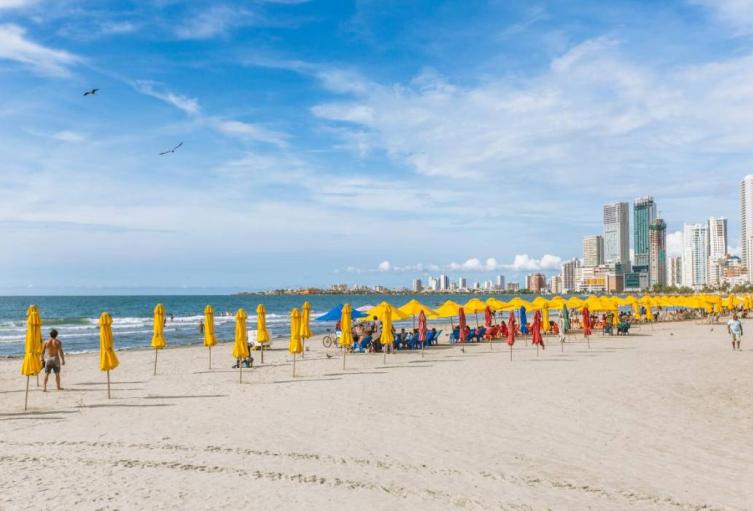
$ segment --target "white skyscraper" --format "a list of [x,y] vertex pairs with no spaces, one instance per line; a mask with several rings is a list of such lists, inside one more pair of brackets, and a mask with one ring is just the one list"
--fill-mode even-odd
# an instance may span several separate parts
[[625,202],[604,205],[603,210],[604,242],[604,261],[608,264],[622,264],[622,271],[630,271],[630,247],[629,224],[629,204]]
[[753,175],[747,175],[741,182],[741,191],[740,195],[741,201],[740,209],[741,219],[741,239],[742,261],[744,266],[747,270],[749,280],[753,275],[753,179]]
[[504,290],[505,286],[505,277],[502,275],[497,275],[496,280],[496,289],[503,290]]
[[417,278],[413,280],[412,284],[412,288],[413,292],[421,292],[423,289],[422,283],[421,279]]
[[466,278],[462,277],[461,276],[458,280],[458,288],[461,289],[467,289],[467,283]]
[[681,256],[673,256],[667,258],[667,269],[666,273],[667,277],[667,285],[677,287],[682,286],[682,260]]
[[442,274],[439,278],[439,289],[442,291],[446,291],[450,289],[449,283],[449,279],[447,275]]
[[708,226],[705,224],[685,224],[683,230],[682,278],[682,285],[698,289],[708,284],[707,264],[708,252]]
[[727,219],[722,217],[721,218],[711,217],[708,222],[709,249],[708,264],[708,284],[712,286],[718,286],[721,282],[726,257],[728,250],[727,227]]

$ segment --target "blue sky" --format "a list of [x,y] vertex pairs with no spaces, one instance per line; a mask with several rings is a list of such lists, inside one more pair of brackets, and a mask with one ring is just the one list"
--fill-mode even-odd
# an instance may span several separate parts
[[[124,289],[251,289],[344,282],[408,284],[412,278],[443,272],[483,281],[500,272],[514,279],[536,269],[555,271],[560,260],[581,255],[582,236],[600,232],[601,204],[652,193],[671,229],[670,246],[676,250],[682,222],[701,222],[713,215],[730,217],[731,246],[739,246],[737,182],[753,168],[753,3],[749,0],[522,2],[496,1],[171,1],[0,0],[0,231],[2,235],[0,293]],[[157,156],[181,141],[185,143],[175,154]],[[95,97],[82,97],[83,90],[101,88]]]

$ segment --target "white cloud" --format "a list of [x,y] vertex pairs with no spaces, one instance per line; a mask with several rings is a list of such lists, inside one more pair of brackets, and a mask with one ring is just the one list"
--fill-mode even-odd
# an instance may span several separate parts
[[0,0],[0,10],[6,9],[10,9],[19,8],[30,6],[38,2],[35,0]]
[[512,264],[507,266],[510,269],[518,271],[532,271],[555,270],[560,270],[562,263],[561,257],[548,254],[544,255],[539,259],[533,258],[526,254],[520,254],[515,256]]
[[392,266],[390,262],[386,260],[380,263],[377,268],[379,272],[387,272],[391,270],[392,270]]
[[0,58],[21,63],[42,74],[54,76],[68,76],[70,72],[69,68],[73,65],[80,62],[80,58],[66,51],[48,48],[32,41],[27,38],[25,29],[15,24],[0,24]]
[[83,134],[73,131],[63,130],[54,133],[51,135],[54,139],[66,142],[80,142],[86,139]]
[[112,21],[100,24],[100,32],[104,34],[109,34],[114,35],[131,33],[136,31],[139,29],[139,25],[135,23],[127,21]]
[[187,19],[182,22],[177,24],[174,30],[176,37],[183,39],[208,39],[222,35],[235,28],[246,25],[251,24],[256,21],[257,16],[253,13],[247,10],[229,6],[221,5],[215,5],[208,9],[200,12],[195,12]]
[[709,10],[722,22],[732,27],[739,33],[750,33],[753,29],[753,1],[749,0],[690,0],[690,4],[695,4],[703,6]]
[[217,130],[224,134],[247,140],[267,143],[283,147],[287,146],[287,135],[283,133],[271,130],[255,124],[231,120],[216,120],[211,123]]
[[138,80],[133,83],[134,88],[141,93],[156,98],[177,108],[190,115],[197,115],[200,111],[199,103],[197,99],[181,95],[165,90],[160,90],[159,85],[154,82],[145,80]]

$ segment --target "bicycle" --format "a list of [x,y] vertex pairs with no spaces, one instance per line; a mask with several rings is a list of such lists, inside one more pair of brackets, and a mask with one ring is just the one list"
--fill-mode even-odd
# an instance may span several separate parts
[[336,331],[334,334],[329,328],[327,331],[328,333],[323,337],[322,342],[325,348],[337,347],[339,343],[338,340],[339,337]]

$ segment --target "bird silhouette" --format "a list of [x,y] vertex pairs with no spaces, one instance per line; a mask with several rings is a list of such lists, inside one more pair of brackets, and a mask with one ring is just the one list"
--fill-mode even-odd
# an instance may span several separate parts
[[332,358],[332,355],[328,353],[325,354],[328,359]]
[[100,90],[101,89],[95,88],[93,89],[92,89],[83,93],[83,96],[96,95],[96,92]]
[[159,154],[160,156],[168,154],[173,153],[184,144],[183,143],[182,140],[180,143],[171,149],[166,151],[160,152]]

